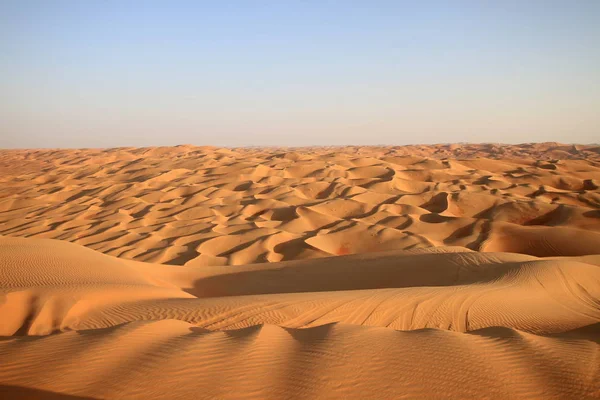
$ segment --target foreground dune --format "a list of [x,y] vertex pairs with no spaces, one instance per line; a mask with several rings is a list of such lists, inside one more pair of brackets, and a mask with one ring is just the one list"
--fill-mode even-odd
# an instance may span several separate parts
[[459,248],[422,249],[238,267],[219,266],[198,268],[151,264],[117,259],[74,244],[50,240],[0,237],[0,274],[4,301],[1,306],[0,381],[8,398],[51,398],[60,394],[90,398],[329,398],[333,397],[354,398],[592,398],[600,395],[598,356],[600,352],[600,256],[545,259],[511,253],[479,253]]
[[526,145],[449,145],[368,148],[226,149],[186,146],[147,149],[0,151],[0,397],[13,399],[142,398],[403,398],[600,399],[600,147],[549,143]]
[[234,331],[205,331],[181,321],[167,320],[150,322],[136,322],[95,331],[73,332],[39,338],[11,340],[2,344],[2,381],[8,383],[4,390],[5,398],[36,398],[56,392],[75,394],[80,398],[96,396],[110,398],[355,398],[503,398],[507,399],[524,398],[595,398],[599,395],[597,365],[598,343],[592,340],[600,333],[600,326],[549,337],[537,336],[506,328],[491,328],[466,334],[436,330],[400,332],[382,328],[334,324],[306,329],[288,329],[270,325],[257,326]]

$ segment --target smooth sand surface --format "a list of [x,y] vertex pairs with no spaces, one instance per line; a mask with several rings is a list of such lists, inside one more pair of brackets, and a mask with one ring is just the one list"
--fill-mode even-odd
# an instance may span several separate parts
[[102,398],[360,398],[600,399],[600,147],[547,143],[527,145],[460,145],[278,149],[226,149],[186,146],[163,148],[92,150],[0,150],[0,397],[53,399]]

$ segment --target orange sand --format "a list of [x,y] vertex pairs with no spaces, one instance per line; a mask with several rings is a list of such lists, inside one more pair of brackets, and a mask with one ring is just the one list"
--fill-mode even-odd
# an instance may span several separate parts
[[147,149],[0,151],[0,398],[255,398],[512,398],[600,398],[600,147],[547,143],[527,145],[459,145],[282,149],[225,149],[185,146]]

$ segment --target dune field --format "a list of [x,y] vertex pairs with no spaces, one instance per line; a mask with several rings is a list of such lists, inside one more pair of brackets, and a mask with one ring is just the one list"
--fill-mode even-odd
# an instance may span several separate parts
[[484,399],[600,399],[600,145],[520,144],[465,144],[388,147],[222,148],[188,146],[108,149],[0,150],[0,397],[15,399],[123,399],[158,398],[273,399],[295,398]]

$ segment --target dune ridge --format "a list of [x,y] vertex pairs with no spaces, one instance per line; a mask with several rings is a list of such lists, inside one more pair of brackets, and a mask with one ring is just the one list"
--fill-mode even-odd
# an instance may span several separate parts
[[392,147],[229,149],[189,146],[142,148],[59,150],[0,150],[0,397],[15,399],[104,399],[173,398],[266,399],[299,398],[600,399],[600,147],[544,143],[519,145],[469,144]]
[[[491,328],[466,334],[437,330],[403,332],[382,328],[335,324],[306,329],[287,329],[271,325],[264,325],[232,331],[207,332],[180,321],[165,320],[149,322],[135,322],[95,331],[71,332],[28,339],[12,339],[0,343],[0,357],[3,363],[2,378],[10,398],[27,395],[22,384],[47,393],[66,393],[71,396],[107,398],[287,398],[463,398],[595,398],[599,395],[597,361],[599,325],[594,325],[585,332],[574,331],[550,337],[537,336],[506,328]],[[31,377],[27,380],[21,378],[24,368]]]
[[11,398],[27,398],[33,389],[40,398],[61,394],[91,398],[187,397],[214,398],[279,398],[283,397],[348,398],[417,398],[432,397],[431,385],[444,392],[436,398],[593,398],[600,395],[598,356],[600,352],[600,256],[543,258],[513,253],[481,253],[459,248],[429,248],[241,266],[190,267],[153,264],[119,259],[70,243],[46,239],[0,237],[1,324],[0,357],[0,383]]

